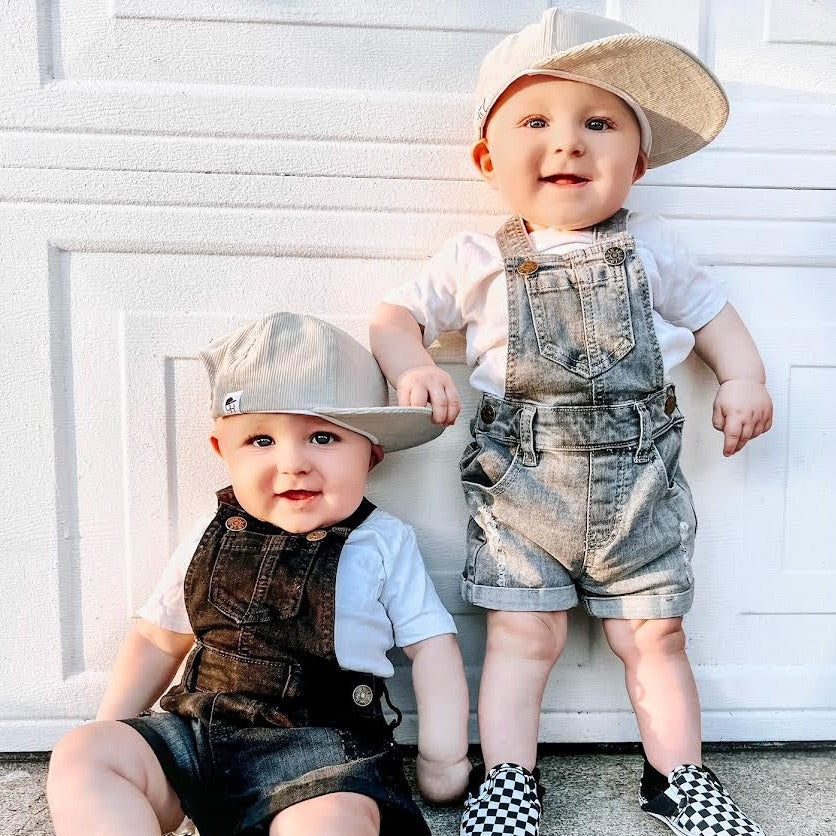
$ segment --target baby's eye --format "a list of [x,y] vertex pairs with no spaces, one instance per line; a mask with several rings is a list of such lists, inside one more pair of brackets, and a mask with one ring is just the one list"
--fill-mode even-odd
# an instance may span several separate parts
[[547,126],[547,123],[545,119],[541,117],[530,117],[524,121],[524,125],[529,127],[536,128],[543,128]]
[[328,445],[338,440],[336,435],[330,432],[324,431],[314,432],[310,438],[311,444],[322,445]]
[[603,131],[612,127],[612,123],[607,119],[599,117],[594,117],[586,121],[585,127],[591,130],[598,131]]
[[257,447],[268,447],[274,444],[273,438],[267,435],[258,435],[248,439],[248,444]]

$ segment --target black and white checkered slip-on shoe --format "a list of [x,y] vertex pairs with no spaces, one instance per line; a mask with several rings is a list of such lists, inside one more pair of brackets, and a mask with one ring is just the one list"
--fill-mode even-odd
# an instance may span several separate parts
[[484,767],[476,767],[471,773],[471,780],[460,829],[460,836],[538,836],[542,808],[541,803],[542,789],[539,784],[539,773],[537,769],[532,772],[521,766],[511,763],[500,763],[484,775]]
[[664,823],[674,832],[683,836],[766,836],[761,827],[744,814],[729,795],[713,772],[705,766],[685,765],[676,767],[666,779],[646,762],[641,785],[641,809]]

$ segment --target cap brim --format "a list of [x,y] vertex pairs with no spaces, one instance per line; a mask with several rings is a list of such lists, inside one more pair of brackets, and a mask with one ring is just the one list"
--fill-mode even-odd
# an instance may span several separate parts
[[332,417],[340,423],[377,438],[378,442],[385,452],[392,452],[418,446],[434,439],[443,432],[445,426],[432,423],[432,407],[393,407],[387,407],[360,409],[335,409],[311,407],[310,411],[327,418]]
[[720,84],[707,67],[695,56],[674,42],[639,34],[627,33],[609,37],[565,52],[539,63],[540,68],[561,69],[596,80],[602,80],[625,92],[641,106],[650,124],[653,140],[647,167],[659,166],[687,156],[711,142],[723,128],[728,118],[728,102]]

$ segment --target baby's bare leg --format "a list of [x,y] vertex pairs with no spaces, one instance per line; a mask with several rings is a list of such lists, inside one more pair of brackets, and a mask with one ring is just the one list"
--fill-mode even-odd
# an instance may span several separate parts
[[380,829],[380,812],[377,803],[370,797],[355,793],[339,792],[321,796],[298,803],[280,812],[273,820],[269,829],[269,836],[309,836],[313,834],[320,836],[378,836]]
[[480,686],[478,712],[482,752],[487,771],[500,762],[512,762],[532,770],[535,764],[542,697],[549,674],[564,648],[567,634],[567,617],[565,612],[521,612],[487,611],[487,645]]
[[184,817],[180,803],[152,750],[140,734],[128,725],[113,720],[82,726],[65,736],[56,746],[51,757],[47,786],[49,806],[57,836],[111,836],[130,833],[136,836],[157,836],[177,827]]
[[637,719],[642,740],[648,760],[655,769],[666,775],[678,764],[701,764],[701,723],[699,699],[692,670],[685,651],[686,639],[680,618],[645,620],[604,619],[603,626],[607,639],[612,649],[624,663],[627,690]]

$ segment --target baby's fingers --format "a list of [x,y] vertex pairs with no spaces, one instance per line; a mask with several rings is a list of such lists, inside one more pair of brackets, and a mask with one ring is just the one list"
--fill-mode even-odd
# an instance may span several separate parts
[[723,432],[724,437],[723,456],[730,456],[737,452],[739,443],[743,432],[743,422],[739,416],[725,416],[724,420],[720,422],[720,426],[717,426],[716,417],[714,427]]
[[427,389],[424,385],[418,384],[400,385],[397,390],[399,406],[423,407],[429,402],[429,394]]
[[754,439],[767,432],[772,428],[772,418],[771,413],[755,421],[751,438]]
[[451,425],[454,423],[460,412],[461,408],[461,402],[455,386],[451,385],[446,388],[448,406],[447,407],[446,424]]
[[724,442],[723,455],[730,456],[742,450],[748,441],[755,437],[755,422],[738,413],[727,416],[724,425],[722,429],[724,434]]
[[722,407],[716,399],[713,406],[712,419],[712,424],[715,430],[723,431],[725,422],[725,415]]
[[432,421],[436,424],[447,424],[449,402],[447,392],[444,386],[439,383],[435,383],[429,386],[428,391],[429,401],[432,407]]
[[751,440],[754,436],[754,425],[750,422],[744,421],[741,427],[741,432],[736,446],[732,453],[736,453],[743,449],[747,442]]

